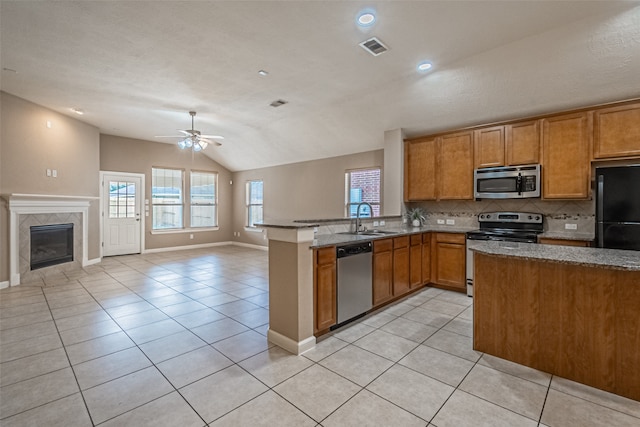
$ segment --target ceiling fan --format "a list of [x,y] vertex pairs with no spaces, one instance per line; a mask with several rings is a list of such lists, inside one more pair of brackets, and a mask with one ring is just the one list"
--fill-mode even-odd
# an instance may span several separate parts
[[217,135],[204,135],[199,131],[194,129],[194,119],[196,112],[191,110],[189,113],[191,117],[192,125],[190,130],[177,130],[184,135],[156,136],[156,138],[182,138],[177,144],[182,149],[193,148],[193,151],[198,152],[205,149],[210,144],[214,144],[221,147],[221,143],[212,139],[224,139],[224,137]]

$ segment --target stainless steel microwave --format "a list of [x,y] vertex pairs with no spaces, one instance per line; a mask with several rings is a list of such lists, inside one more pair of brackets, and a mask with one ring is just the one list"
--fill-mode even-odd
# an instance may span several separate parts
[[497,199],[520,198],[535,198],[540,197],[541,175],[541,168],[539,164],[530,165],[476,169],[474,172],[474,190],[476,199],[490,198]]

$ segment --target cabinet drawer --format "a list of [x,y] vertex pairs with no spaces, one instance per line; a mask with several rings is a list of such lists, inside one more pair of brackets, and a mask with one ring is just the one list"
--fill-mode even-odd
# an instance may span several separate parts
[[384,252],[387,251],[391,251],[393,248],[393,240],[391,239],[383,239],[381,240],[374,240],[373,243],[373,247],[374,253]]
[[460,244],[465,244],[466,238],[466,234],[456,233],[436,233],[436,242]]
[[323,248],[317,250],[317,265],[323,265],[335,263],[336,259],[336,246],[331,247]]
[[410,242],[411,246],[420,245],[422,242],[422,235],[420,234],[414,234],[410,236]]
[[401,237],[397,237],[393,239],[393,248],[395,249],[399,248],[408,247],[409,245],[409,236],[403,236]]

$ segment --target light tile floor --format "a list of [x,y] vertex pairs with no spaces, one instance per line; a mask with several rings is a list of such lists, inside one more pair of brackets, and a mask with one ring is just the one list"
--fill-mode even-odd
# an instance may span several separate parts
[[268,255],[263,251],[231,246],[208,249],[106,258],[101,264],[80,271],[0,291],[0,423],[3,427],[34,426],[318,426],[640,426],[640,403],[473,351],[472,346],[472,300],[465,295],[428,288],[323,338],[314,349],[298,357],[268,343]]

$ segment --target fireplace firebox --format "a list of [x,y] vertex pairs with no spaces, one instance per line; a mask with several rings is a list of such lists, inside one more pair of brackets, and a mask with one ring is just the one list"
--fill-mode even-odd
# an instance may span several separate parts
[[74,261],[73,252],[74,239],[73,234],[73,222],[66,224],[40,225],[30,227],[30,269],[33,270],[64,263],[70,262]]

